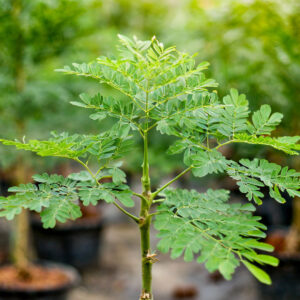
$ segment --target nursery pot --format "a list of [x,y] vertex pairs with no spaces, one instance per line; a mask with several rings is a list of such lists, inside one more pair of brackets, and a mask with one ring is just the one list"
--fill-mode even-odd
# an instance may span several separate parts
[[[275,267],[265,266],[264,269],[270,276],[272,280],[272,285],[264,285],[259,283],[259,295],[261,300],[293,300],[300,299],[300,253],[292,254],[285,254],[284,252],[276,253],[276,251],[273,255],[277,257],[280,261],[279,266]],[[286,234],[287,230],[281,231],[274,231],[277,235],[277,241],[280,247],[280,241],[278,241],[278,236]]]
[[[80,277],[77,271],[72,267],[60,264],[48,263],[43,264],[35,265],[31,267],[32,275],[32,280],[20,281],[15,277],[16,269],[12,266],[8,265],[0,267],[0,273],[3,277],[0,281],[0,300],[68,300],[68,294],[73,287],[79,283]],[[6,279],[3,283],[3,278],[7,278]]]
[[77,221],[58,226],[52,229],[44,229],[40,221],[34,217],[32,220],[32,230],[33,242],[38,258],[44,260],[59,262],[71,265],[81,270],[85,268],[94,266],[98,264],[99,253],[101,246],[101,234],[103,226],[103,222],[100,215],[96,218],[92,218],[80,219]]

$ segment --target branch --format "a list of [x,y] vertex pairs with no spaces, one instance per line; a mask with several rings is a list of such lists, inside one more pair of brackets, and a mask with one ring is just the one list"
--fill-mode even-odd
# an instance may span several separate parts
[[261,145],[268,146],[291,155],[298,155],[299,153],[300,147],[298,143],[297,145],[298,140],[287,142],[278,138],[269,136],[262,136],[250,135],[243,133],[239,134],[237,134],[230,140],[218,145],[215,149],[217,149],[225,145],[232,143],[243,143],[255,145]]
[[192,166],[189,167],[183,171],[178,175],[170,181],[156,191],[152,194],[152,199],[154,199],[160,192],[166,188],[171,184],[177,180],[192,169],[194,167]]
[[234,140],[230,140],[228,141],[220,144],[216,147],[215,148],[216,150],[219,149],[219,148],[231,143],[232,143],[236,142]]
[[[135,216],[127,211],[114,201],[113,203],[118,209],[131,218],[136,222],[139,223],[139,218]],[[98,185],[100,185],[99,181],[97,179],[91,171],[86,164],[79,159],[77,158],[74,159],[74,160],[81,164],[89,173]],[[139,194],[134,193],[134,194],[139,195]]]
[[99,183],[96,177],[85,163],[78,158],[74,158],[74,160],[83,166],[88,172],[98,185],[99,185]]
[[121,211],[132,219],[137,223],[139,223],[140,219],[139,221],[139,218],[132,214],[127,211],[118,204],[119,203],[113,202],[114,205]]
[[160,203],[164,201],[164,199],[156,199],[158,200],[153,200],[152,204],[153,203]]
[[138,197],[143,200],[148,201],[146,199],[143,195],[138,193],[132,192],[133,194],[134,195]]

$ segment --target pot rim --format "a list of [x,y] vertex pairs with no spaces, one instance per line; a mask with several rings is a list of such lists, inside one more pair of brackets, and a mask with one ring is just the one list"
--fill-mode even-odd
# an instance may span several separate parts
[[[0,293],[11,294],[22,294],[31,295],[48,294],[52,294],[65,291],[71,289],[79,284],[81,280],[81,277],[78,271],[72,266],[60,263],[44,261],[40,261],[33,264],[47,268],[54,268],[58,269],[64,273],[70,280],[64,284],[59,285],[55,287],[49,288],[21,288],[0,286]],[[0,265],[0,269],[5,266],[9,266],[11,264]]]
[[[300,251],[296,253],[279,252],[274,251],[271,255],[277,257],[279,260],[284,261],[292,261],[299,262],[300,260]],[[290,228],[290,226],[276,225],[278,226],[270,226],[268,229],[267,236],[269,236],[273,234],[274,233],[281,233],[284,237],[289,232]]]

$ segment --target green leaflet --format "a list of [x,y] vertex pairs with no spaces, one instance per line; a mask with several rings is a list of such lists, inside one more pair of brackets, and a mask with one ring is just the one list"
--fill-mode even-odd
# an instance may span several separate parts
[[112,175],[112,179],[114,183],[118,185],[122,183],[126,182],[126,175],[121,169],[117,168],[114,168],[110,170],[110,172]]
[[134,202],[132,198],[133,195],[131,191],[129,190],[125,190],[123,191],[113,191],[114,196],[126,207],[133,207],[135,203]]
[[17,147],[15,148],[34,152],[40,156],[50,156],[66,158],[75,160],[81,157],[86,157],[90,155],[95,156],[98,160],[113,159],[117,159],[130,150],[132,143],[131,137],[128,137],[128,131],[124,131],[124,125],[119,123],[111,132],[105,132],[98,135],[70,135],[67,133],[56,134],[55,132],[52,132],[52,136],[48,141],[30,140],[27,142],[14,141],[1,139],[0,140],[4,145],[9,145]]
[[[54,174],[50,175],[46,173],[42,173],[44,174],[37,174],[32,176],[33,179],[37,182],[41,183],[52,184],[59,183],[63,185],[67,185],[71,183],[73,181],[66,179],[61,175]],[[20,188],[22,185],[19,187],[10,188],[9,191],[12,192],[16,192],[20,191]],[[29,186],[31,185],[26,185]],[[70,179],[72,179],[71,177]],[[82,173],[81,174],[82,176]],[[36,187],[35,188],[36,190]]]
[[242,159],[239,164],[232,161],[228,164],[227,172],[233,179],[237,180],[241,192],[246,194],[249,200],[254,200],[256,203],[261,204],[263,195],[260,191],[260,187],[265,186],[269,187],[270,192],[270,196],[280,203],[284,203],[285,201],[280,193],[285,191],[292,197],[300,195],[300,174],[294,170],[287,167],[283,168],[275,163],[271,163],[263,159],[255,159],[251,161],[247,159]]
[[237,133],[246,131],[247,127],[247,120],[249,113],[248,106],[248,102],[244,94],[239,95],[237,90],[231,88],[230,95],[223,97],[223,104],[227,105],[223,111],[222,115],[220,118],[220,123],[218,129],[220,133],[227,137],[233,136]]
[[10,188],[9,191],[17,194],[7,197],[7,205],[1,205],[0,207],[1,215],[10,218],[11,206],[21,208],[14,213],[20,213],[22,207],[28,209],[41,213],[42,220],[45,228],[54,227],[57,221],[64,222],[69,219],[75,219],[81,216],[81,212],[77,202],[76,186],[76,182],[58,175],[49,175],[45,174],[34,177],[41,182],[38,186],[31,184],[22,184],[16,187]]
[[262,136],[258,136],[245,134],[244,133],[242,134],[236,134],[232,142],[237,143],[244,143],[258,145],[263,145],[271,147],[284,152],[291,155],[298,155],[299,153],[299,145],[295,144],[299,141],[299,137],[288,137],[274,138]]
[[[197,149],[195,144],[188,140],[177,140],[169,149],[169,153],[174,154],[184,151],[184,163],[188,166],[192,166],[192,174],[197,177],[202,177],[208,174],[227,172],[228,175],[237,181],[240,191],[246,195],[249,201],[254,200],[257,204],[261,204],[264,196],[260,189],[265,186],[269,187],[269,193],[272,198],[281,203],[286,202],[281,193],[285,191],[292,197],[300,195],[300,174],[295,171],[286,167],[282,168],[280,166],[262,159],[255,159],[252,161],[245,159],[240,160],[240,163],[228,160],[219,152],[215,149],[208,151],[204,149]],[[296,145],[292,142],[298,141],[298,138],[291,138],[287,137],[285,141],[290,143],[290,149]],[[237,137],[246,141],[246,137],[242,135],[237,135]],[[258,140],[272,139],[268,137],[259,137]],[[287,143],[285,146],[287,150]]]
[[19,141],[13,141],[1,139],[0,141],[5,145],[10,145],[14,146],[18,149],[21,149],[34,152],[40,156],[53,156],[70,158],[72,159],[80,156],[86,151],[75,143],[80,141],[76,139],[78,136],[70,138],[60,139],[57,141],[52,140],[46,141],[30,140],[27,144]]
[[271,265],[272,266],[277,267],[279,263],[279,262],[278,258],[269,255],[261,254],[257,254],[253,252],[247,252],[242,255],[244,256],[251,261],[255,261],[254,260],[258,262],[260,261],[263,264]]
[[16,199],[15,197],[11,196],[7,197],[0,197],[0,217],[6,217],[7,220],[11,220],[17,215],[21,213],[22,207],[24,204],[24,199]]
[[269,276],[266,272],[254,265],[246,261],[243,261],[243,263],[252,274],[261,282],[265,284],[271,285],[271,280]]
[[81,107],[92,109],[96,111],[96,112],[90,115],[91,119],[100,121],[104,119],[108,116],[116,118],[123,122],[131,125],[134,130],[139,129],[139,120],[143,115],[141,110],[132,103],[129,102],[124,99],[115,98],[111,97],[102,97],[99,93],[93,96],[89,96],[88,94],[81,94],[80,98],[83,102],[71,102],[71,104]]
[[111,203],[115,200],[112,194],[106,190],[100,187],[95,187],[88,186],[84,187],[81,187],[78,193],[78,196],[85,206],[87,206],[91,204],[96,206],[99,200],[103,200],[107,202],[107,203]]
[[79,204],[80,199],[84,205],[97,205],[98,201],[103,200],[109,203],[114,202],[116,198],[125,206],[130,207],[134,205],[132,198],[132,193],[126,185],[113,183],[105,183],[98,186],[92,179],[88,178],[86,173],[82,172],[77,174],[73,174],[67,178],[57,174],[49,175],[45,173],[41,175],[34,175],[33,178],[40,184],[36,185],[32,184],[22,184],[18,186],[10,188],[9,191],[15,193],[15,195],[0,198],[0,215],[10,219],[21,212],[21,208],[25,208],[31,210],[41,213],[41,218],[45,228],[51,228],[55,226],[56,222],[65,222],[70,219],[73,220],[81,217],[81,212]]
[[132,199],[132,193],[126,185],[117,185],[113,183],[105,183],[100,185],[96,185],[87,183],[82,183],[79,188],[78,195],[80,199],[83,203],[86,206],[90,204],[96,205],[99,200],[103,200],[109,203],[113,203],[116,197],[123,205],[127,207],[131,207],[134,205],[134,201]]
[[205,137],[207,136],[207,132],[215,133],[216,129],[217,118],[226,105],[220,104],[215,93],[211,93],[205,91],[201,92],[198,92],[192,95],[190,94],[180,98],[180,101],[173,99],[153,110],[150,115],[153,118],[159,120],[154,124],[157,124],[157,129],[162,133],[171,134],[180,137],[187,137],[190,135],[196,133],[193,131],[198,131]]
[[64,223],[68,220],[74,220],[78,218],[82,215],[80,207],[75,203],[72,201],[76,200],[74,198],[64,197],[52,197],[48,207],[43,210],[40,215],[41,216],[41,220],[43,223],[44,228],[51,228],[55,227],[56,223],[59,222]]
[[227,165],[227,161],[226,159],[220,152],[216,151],[207,152],[199,150],[188,156],[186,156],[186,159],[188,159],[190,163],[193,167],[192,171],[194,176],[198,177],[202,177],[207,175],[208,174],[216,173],[220,173],[224,171],[226,169]]
[[185,260],[189,261],[197,257],[198,263],[205,263],[206,268],[211,272],[217,270],[221,272],[226,279],[230,279],[236,268],[240,263],[242,257],[244,257],[242,261],[248,260],[261,264],[265,263],[275,265],[276,259],[269,256],[261,256],[255,253],[255,249],[272,250],[270,245],[260,242],[253,235],[254,232],[261,232],[266,229],[264,225],[259,222],[260,218],[252,215],[253,205],[228,204],[229,194],[227,190],[209,190],[205,193],[199,193],[194,190],[168,190],[164,192],[165,199],[163,203],[159,206],[154,225],[159,232],[158,236],[160,239],[158,247],[162,252],[166,252],[171,251],[171,257],[176,258],[183,255]]
[[181,153],[189,146],[189,142],[185,140],[177,140],[170,146],[169,147],[167,151],[167,154],[171,154],[169,155]]
[[[269,114],[268,106],[263,106],[259,113],[267,116],[261,119],[265,121],[263,124],[254,123],[259,127],[256,131],[254,126],[249,123],[248,118],[249,113],[248,106],[248,102],[244,95],[239,95],[236,90],[231,89],[231,95],[223,98],[223,104],[220,104],[215,93],[210,93],[205,91],[197,93],[196,96],[190,95],[180,101],[174,100],[170,101],[164,106],[160,106],[161,112],[156,108],[152,113],[158,120],[155,124],[158,130],[163,134],[174,135],[182,139],[186,145],[194,146],[202,148],[206,147],[209,148],[212,138],[218,141],[218,148],[223,145],[231,143],[242,143],[269,146],[292,155],[297,155],[299,151],[299,137],[283,137],[275,138],[259,135],[262,134],[269,134],[279,123],[279,118],[281,121],[281,114],[276,113],[272,115]],[[200,102],[196,105],[195,98]],[[179,145],[179,140],[176,145]],[[254,128],[252,131],[251,126]]]
[[259,110],[253,113],[252,117],[252,121],[253,125],[249,124],[249,125],[248,129],[251,134],[259,135],[263,135],[264,134],[268,135],[275,129],[277,125],[279,125],[283,117],[284,116],[280,113],[275,113],[271,114],[271,107],[268,105],[262,105]]
[[[66,177],[76,181],[93,181],[93,179],[91,175],[88,171],[82,171],[78,173],[73,173],[67,176],[69,177]],[[41,181],[37,180],[36,175],[33,177],[36,181],[40,181],[39,182]]]

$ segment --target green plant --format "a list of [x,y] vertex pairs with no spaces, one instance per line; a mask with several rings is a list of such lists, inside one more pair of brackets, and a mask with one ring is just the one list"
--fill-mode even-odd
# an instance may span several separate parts
[[[74,52],[78,53],[82,52],[84,56],[94,56],[86,39],[94,32],[95,22],[91,14],[87,14],[86,10],[98,9],[92,2],[84,0],[79,3],[72,0],[55,0],[51,1],[19,0],[0,0],[0,17],[1,21],[0,36],[2,43],[0,54],[1,85],[0,90],[0,111],[1,117],[0,130],[6,132],[7,137],[12,138],[20,135],[33,136],[45,139],[44,133],[54,128],[58,128],[64,118],[66,128],[80,129],[70,122],[66,122],[66,118],[61,113],[70,107],[65,99],[78,94],[80,87],[73,85],[69,81],[67,85],[58,74],[53,74],[53,64],[62,63],[67,57],[74,56]],[[0,168],[10,174],[14,174],[14,167],[21,164],[31,168],[36,161],[29,158],[33,156],[18,153],[1,149],[0,162]],[[84,51],[78,44],[82,42],[86,45]],[[76,110],[70,109],[70,115],[76,114]],[[84,115],[80,121],[84,123]],[[92,20],[86,23],[86,19]],[[87,90],[87,85],[83,83]],[[10,176],[15,179],[14,175]]]
[[[256,253],[257,249],[270,252],[274,248],[258,239],[265,237],[265,226],[259,222],[260,218],[251,214],[256,208],[251,204],[229,203],[229,191],[208,189],[204,194],[193,190],[167,189],[171,184],[189,171],[200,178],[213,173],[226,173],[236,181],[241,192],[245,194],[248,200],[260,205],[263,195],[260,189],[264,186],[268,187],[270,196],[280,203],[286,202],[280,193],[286,192],[292,197],[299,196],[300,181],[298,172],[261,159],[233,161],[223,156],[219,149],[224,146],[233,143],[257,144],[272,147],[291,155],[298,154],[300,137],[271,137],[271,133],[283,118],[280,113],[272,113],[269,105],[264,105],[249,118],[250,113],[246,97],[233,89],[220,101],[215,90],[209,93],[208,88],[218,86],[213,79],[206,79],[203,72],[209,65],[205,62],[195,66],[194,56],[180,52],[174,47],[165,48],[154,36],[151,41],[142,41],[119,35],[120,43],[118,58],[100,57],[92,64],[74,64],[59,71],[70,74],[92,78],[117,90],[123,97],[108,97],[97,94],[93,96],[82,94],[79,101],[70,103],[76,106],[92,110],[91,119],[100,121],[109,116],[118,120],[111,130],[94,135],[73,135],[53,133],[48,141],[20,141],[0,140],[6,145],[12,145],[20,149],[32,151],[41,156],[53,156],[71,159],[82,165],[84,171],[65,177],[45,174],[33,176],[37,184],[22,184],[9,190],[16,194],[1,198],[0,207],[1,215],[11,219],[24,208],[39,212],[45,228],[54,227],[57,221],[62,222],[80,217],[79,200],[85,205],[103,200],[114,205],[138,224],[141,237],[142,290],[140,299],[153,299],[151,285],[152,266],[157,257],[150,244],[150,226],[155,215],[154,226],[159,232],[160,241],[157,248],[163,252],[171,251],[171,257],[176,258],[184,253],[185,260],[190,261],[196,256],[199,263],[204,263],[209,271],[218,270],[229,280],[237,266],[244,264],[255,277],[263,283],[271,284],[270,278],[257,264],[278,265],[278,260],[272,256]],[[151,188],[148,148],[153,130],[177,137],[176,142],[169,147],[168,154],[182,153],[187,168],[166,184],[154,191]],[[144,154],[142,168],[142,193],[133,192],[126,184],[126,175],[120,168],[119,159],[132,148],[133,134],[139,135],[144,142]],[[140,216],[135,216],[125,208],[135,206],[133,196],[140,200]],[[94,170],[88,165],[91,160],[97,160],[98,169]],[[102,183],[102,178],[112,178],[111,182]]]
[[[67,54],[80,46],[74,46],[75,42],[92,31],[96,27],[84,21],[85,9],[92,5],[92,0],[89,4],[85,1],[79,4],[71,0],[63,0],[47,2],[43,1],[30,1],[16,0],[6,1],[0,0],[0,17],[1,21],[0,36],[2,43],[0,54],[1,85],[0,90],[0,112],[1,116],[0,131],[6,131],[6,138],[12,138],[17,135],[36,135],[41,137],[45,131],[60,123],[60,119],[63,119],[61,112],[65,112],[67,104],[63,98],[67,95],[77,94],[73,87],[63,87],[63,81],[52,76],[51,60]],[[28,179],[34,164],[31,156],[15,151],[5,151],[1,148],[0,166],[7,179],[14,184],[18,184]],[[13,239],[12,254],[15,266],[24,274],[28,263],[29,252],[28,247],[28,219],[24,210],[18,217],[12,232]],[[68,113],[74,118],[74,111]],[[66,116],[63,121],[70,124],[75,122],[66,122]],[[88,46],[84,52],[88,54]],[[79,123],[83,127],[83,120]],[[48,70],[50,66],[51,76]]]

